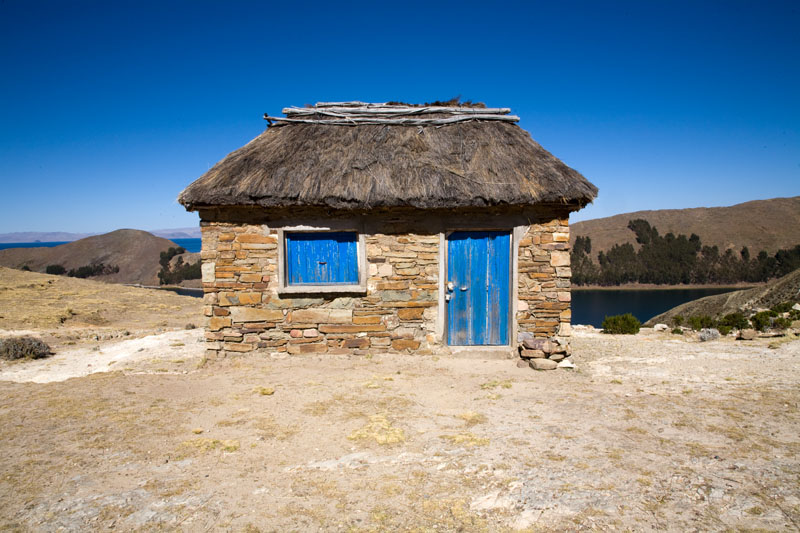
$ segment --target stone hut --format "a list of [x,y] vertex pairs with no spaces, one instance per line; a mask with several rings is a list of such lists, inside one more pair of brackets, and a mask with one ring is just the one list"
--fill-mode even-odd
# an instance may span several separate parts
[[290,354],[453,353],[466,350],[515,355],[523,342],[570,335],[570,273],[568,215],[594,200],[598,189],[535,142],[506,108],[489,109],[481,105],[416,105],[344,102],[283,109],[284,118],[264,115],[269,124],[265,132],[221,161],[183,191],[178,200],[190,211],[199,211],[202,230],[202,273],[209,354],[214,356],[237,352],[286,352]]

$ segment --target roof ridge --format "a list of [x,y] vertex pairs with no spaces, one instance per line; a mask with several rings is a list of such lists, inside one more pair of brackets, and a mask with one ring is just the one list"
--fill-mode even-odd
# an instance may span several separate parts
[[[510,108],[481,108],[461,106],[413,106],[402,104],[351,102],[327,102],[317,104],[313,107],[288,107],[281,110],[286,117],[276,117],[265,114],[264,118],[272,125],[283,125],[291,123],[323,124],[334,125],[381,124],[410,125],[445,125],[459,122],[495,120],[510,122],[518,122],[520,117],[510,114]],[[437,115],[433,117],[418,118],[422,115]]]

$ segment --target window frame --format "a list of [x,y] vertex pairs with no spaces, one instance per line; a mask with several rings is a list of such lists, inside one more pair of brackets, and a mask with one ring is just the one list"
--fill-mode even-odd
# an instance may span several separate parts
[[[330,294],[343,293],[352,294],[356,293],[367,294],[367,268],[365,234],[354,226],[348,226],[336,227],[293,226],[278,229],[278,277],[279,283],[278,294]],[[352,232],[356,234],[356,246],[358,274],[358,284],[299,284],[293,285],[288,283],[287,253],[286,238],[286,233],[340,233],[343,232]]]

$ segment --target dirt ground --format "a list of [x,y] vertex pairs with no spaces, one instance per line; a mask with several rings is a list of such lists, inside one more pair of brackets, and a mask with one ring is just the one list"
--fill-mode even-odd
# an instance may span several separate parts
[[95,350],[107,343],[130,337],[138,337],[180,328],[202,327],[202,299],[180,296],[170,291],[139,288],[68,277],[42,274],[0,267],[0,338],[29,331],[39,336],[58,352],[63,348],[82,346]]
[[575,370],[536,372],[505,360],[479,360],[373,354],[369,357],[272,357],[263,354],[205,362],[200,330],[179,329],[148,336],[115,337],[61,346],[52,360],[5,364],[0,369],[0,529],[19,530],[349,531],[658,530],[676,531],[797,530],[800,523],[800,340],[761,339],[743,342],[728,338],[707,342],[645,330],[637,336],[610,336],[578,328],[573,339]]

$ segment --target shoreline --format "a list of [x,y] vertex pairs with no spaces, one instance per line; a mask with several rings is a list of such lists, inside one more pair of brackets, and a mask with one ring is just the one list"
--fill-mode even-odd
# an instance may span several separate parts
[[628,291],[643,290],[662,290],[666,291],[673,290],[717,289],[742,290],[758,287],[766,285],[766,283],[746,284],[727,284],[723,285],[709,284],[666,285],[652,284],[641,284],[636,283],[632,284],[625,284],[614,286],[586,285],[572,285],[570,291],[587,291],[591,290],[598,291],[624,290]]

